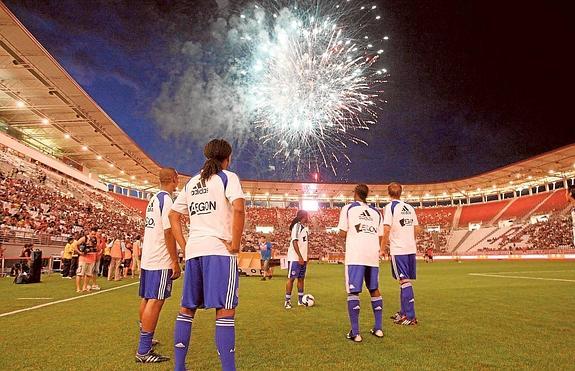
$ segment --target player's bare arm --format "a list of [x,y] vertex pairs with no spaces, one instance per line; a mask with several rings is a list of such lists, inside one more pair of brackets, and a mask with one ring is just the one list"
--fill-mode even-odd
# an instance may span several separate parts
[[172,265],[172,274],[171,278],[174,280],[180,277],[181,273],[181,269],[178,261],[178,257],[176,244],[176,240],[173,233],[171,228],[169,228],[164,230],[164,236],[166,244],[166,247],[170,256],[172,262],[171,267]]
[[383,253],[385,250],[385,249],[389,244],[389,239],[391,227],[388,225],[384,225],[384,230],[383,235],[380,239],[380,251],[383,255]]
[[171,231],[175,240],[182,249],[185,249],[186,243],[183,233],[181,225],[181,220],[182,214],[174,210],[170,210],[168,217],[169,217],[171,227]]
[[232,220],[232,240],[231,245],[227,247],[230,253],[235,254],[240,251],[240,247],[245,221],[245,201],[242,197],[232,202],[233,213]]
[[305,262],[301,254],[299,249],[298,240],[294,240],[293,243],[294,250],[296,253],[298,257],[298,261],[299,265],[304,265]]

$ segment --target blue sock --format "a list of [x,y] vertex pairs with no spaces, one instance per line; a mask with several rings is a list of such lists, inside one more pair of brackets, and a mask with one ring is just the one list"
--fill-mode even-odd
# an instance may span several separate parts
[[302,303],[302,299],[304,295],[303,289],[299,290],[301,289],[298,289],[298,302],[301,303]]
[[377,297],[372,297],[371,299],[371,303],[374,315],[375,320],[374,325],[374,329],[377,330],[382,330],[382,320],[383,304],[383,300],[381,296]]
[[354,336],[359,334],[359,323],[360,303],[359,296],[355,295],[349,295],[347,299],[348,312],[350,320],[351,325],[352,335]]
[[224,317],[222,318],[216,319],[216,325],[215,338],[218,354],[220,358],[222,369],[224,371],[236,371],[235,362],[235,328],[234,317]]
[[139,341],[138,354],[142,355],[146,354],[151,350],[152,346],[152,341],[154,333],[155,332],[150,332],[140,331],[140,337]]
[[285,300],[286,302],[291,301],[291,293],[288,294],[287,292],[285,295]]
[[416,318],[415,316],[414,301],[414,294],[411,282],[408,282],[401,285],[401,292],[405,313],[408,319],[412,319]]
[[186,371],[185,362],[191,335],[193,317],[185,314],[179,313],[176,320],[174,332],[174,362],[176,371]]
[[405,302],[404,298],[402,285],[400,285],[400,310],[399,312],[401,316],[404,316],[405,314]]

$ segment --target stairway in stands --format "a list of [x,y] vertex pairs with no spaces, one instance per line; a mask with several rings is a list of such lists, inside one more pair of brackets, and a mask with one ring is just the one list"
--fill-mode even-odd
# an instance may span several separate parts
[[512,204],[518,200],[518,198],[514,198],[509,202],[491,219],[487,225],[494,225],[497,220],[503,215]]
[[552,197],[554,193],[555,192],[550,192],[548,196],[534,207],[534,208],[523,217],[522,216],[521,221],[528,220],[539,208],[542,205],[546,202],[548,201],[548,199]]
[[456,209],[453,220],[451,229],[453,230],[457,228],[459,224],[459,221],[461,216],[462,210],[462,206],[458,206]]

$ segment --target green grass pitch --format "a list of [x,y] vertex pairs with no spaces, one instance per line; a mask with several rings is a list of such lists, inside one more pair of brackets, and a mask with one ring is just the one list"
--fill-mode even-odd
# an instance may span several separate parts
[[[237,311],[236,330],[236,357],[238,369],[247,370],[373,370],[377,369],[412,370],[567,369],[575,369],[575,261],[484,261],[480,262],[440,262],[418,265],[418,279],[414,285],[419,326],[403,327],[392,324],[388,317],[398,309],[398,285],[390,276],[388,262],[382,265],[380,280],[384,301],[384,339],[377,339],[367,333],[372,325],[372,313],[367,294],[362,292],[361,325],[364,342],[360,344],[350,342],[343,337],[349,328],[346,308],[343,265],[311,264],[305,290],[316,297],[316,306],[311,308],[296,307],[288,311],[283,308],[284,272],[276,268],[274,280],[263,282],[253,276],[240,279],[240,304]],[[155,365],[139,365],[133,360],[138,338],[138,284],[107,292],[11,315],[0,317],[0,370],[169,370],[174,366],[171,362]],[[13,285],[10,278],[0,279],[0,314],[49,302],[82,295],[75,293],[73,282],[54,274],[39,284]],[[199,311],[194,322],[192,340],[187,363],[191,370],[214,370],[220,368],[213,338],[215,313],[211,311]],[[166,301],[155,337],[161,341],[157,351],[171,357],[174,320],[178,309],[182,280],[177,280],[174,286],[173,296]],[[99,280],[103,289],[135,282],[129,279],[117,283]],[[469,273],[493,274],[504,277],[476,276]]]

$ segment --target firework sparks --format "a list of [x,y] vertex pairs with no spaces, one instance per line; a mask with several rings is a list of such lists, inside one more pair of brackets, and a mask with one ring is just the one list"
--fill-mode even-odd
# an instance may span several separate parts
[[275,156],[281,156],[287,161],[296,161],[298,166],[331,168],[335,174],[338,162],[352,162],[346,153],[350,143],[368,145],[355,134],[360,130],[367,130],[376,120],[382,85],[388,73],[386,69],[380,66],[380,58],[384,50],[381,45],[388,36],[373,36],[368,33],[381,18],[376,5],[359,5],[353,1],[336,2],[312,0],[299,2],[283,7],[277,3],[253,5],[240,15],[244,32],[240,37],[245,57],[237,59],[236,70],[240,74],[242,94],[253,123],[259,131],[264,142],[276,145]]

